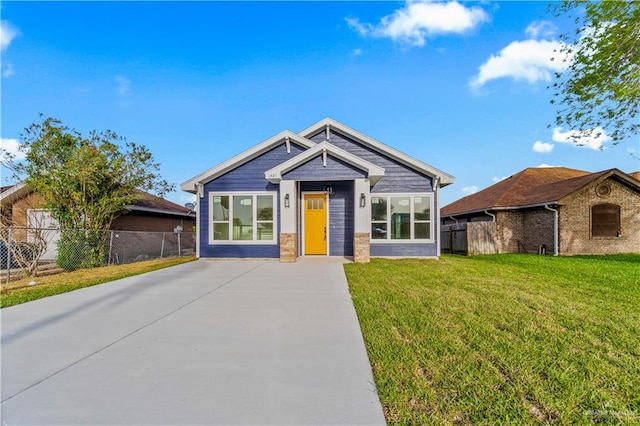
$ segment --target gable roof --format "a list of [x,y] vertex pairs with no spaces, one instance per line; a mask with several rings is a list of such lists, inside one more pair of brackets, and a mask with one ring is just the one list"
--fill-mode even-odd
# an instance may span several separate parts
[[144,212],[182,216],[195,216],[195,212],[185,207],[144,191],[138,190],[140,197],[135,204],[127,205],[126,209],[133,212]]
[[324,153],[330,155],[356,167],[357,168],[366,172],[372,185],[376,183],[384,174],[384,169],[355,155],[348,152],[325,141],[320,143],[273,168],[265,172],[265,178],[272,183],[278,183],[282,180],[282,175],[291,170]]
[[327,117],[298,133],[305,138],[310,138],[328,127],[351,138],[365,146],[391,158],[414,170],[426,175],[439,179],[439,184],[441,187],[454,183],[454,177],[440,170],[395,149],[331,118]]
[[24,183],[20,182],[20,183],[13,185],[5,186],[0,189],[0,203],[3,205],[8,205],[16,201],[21,198],[30,193],[30,189],[26,187]]
[[594,173],[562,167],[551,167],[547,168],[528,168],[483,190],[476,193],[462,198],[442,208],[441,215],[447,216],[474,213],[486,210],[497,210],[530,207],[557,203],[567,196],[595,181],[605,179],[614,175],[620,179],[640,188],[640,182],[617,169],[611,169]]
[[184,182],[180,185],[181,189],[186,192],[197,193],[199,184],[204,184],[244,164],[279,145],[288,138],[291,141],[306,148],[311,148],[317,144],[299,135],[288,130],[285,130],[225,161],[202,173]]

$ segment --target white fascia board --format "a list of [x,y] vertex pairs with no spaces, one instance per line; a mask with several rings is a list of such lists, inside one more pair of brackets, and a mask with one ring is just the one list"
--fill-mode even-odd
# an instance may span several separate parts
[[197,193],[197,183],[204,184],[234,169],[268,151],[281,143],[287,137],[293,142],[306,148],[312,148],[317,144],[289,130],[285,130],[229,159],[206,171],[182,183],[180,186],[183,191],[193,193]]
[[329,143],[325,141],[317,144],[316,146],[307,150],[271,169],[265,173],[265,178],[272,183],[276,184],[280,182],[283,174],[305,163],[315,157],[322,154],[324,149],[331,156],[346,162],[362,170],[367,172],[369,180],[374,184],[384,175],[385,171],[384,169],[359,157]]
[[3,204],[8,204],[28,194],[30,190],[25,183],[21,182],[0,194],[0,202]]
[[302,137],[309,138],[323,129],[328,125],[332,128],[375,150],[380,153],[388,156],[417,171],[432,177],[439,177],[440,181],[439,185],[441,187],[454,183],[455,177],[397,150],[339,122],[328,117],[299,132]]

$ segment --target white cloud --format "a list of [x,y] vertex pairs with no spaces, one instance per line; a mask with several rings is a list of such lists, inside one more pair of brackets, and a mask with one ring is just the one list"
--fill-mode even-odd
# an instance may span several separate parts
[[533,151],[540,153],[547,153],[552,151],[554,147],[554,145],[553,144],[539,141],[536,141],[533,145]]
[[561,71],[566,68],[566,63],[561,60],[551,60],[555,53],[562,47],[562,43],[558,41],[542,40],[530,40],[512,42],[497,55],[493,55],[483,64],[479,68],[479,72],[471,81],[471,86],[477,89],[489,81],[500,78],[512,78],[516,80],[523,80],[529,83],[535,83],[539,81],[550,81],[553,72]]
[[14,38],[18,35],[18,31],[10,25],[9,21],[3,20],[0,23],[0,51],[5,51],[8,47]]
[[[14,38],[19,34],[17,30],[6,20],[2,20],[0,23],[0,52],[4,52],[9,46]],[[14,73],[13,68],[11,64],[3,64],[0,58],[0,69],[2,69],[2,77],[11,77]]]
[[18,161],[25,159],[25,153],[19,150],[20,144],[17,139],[9,138],[0,138],[0,151],[4,151],[14,156],[14,159]]
[[353,56],[360,56],[362,53],[362,49],[358,48],[357,48],[353,50],[352,53]]
[[15,74],[14,73],[14,72],[12,64],[6,64],[6,66],[3,66],[2,75],[4,77],[10,77]]
[[127,96],[131,94],[131,81],[125,77],[121,75],[115,75],[114,78],[116,82],[117,86],[117,94],[120,96]]
[[584,147],[596,150],[604,150],[604,143],[611,141],[611,137],[606,134],[605,130],[599,127],[591,130],[585,131],[569,130],[565,132],[559,127],[553,128],[552,138],[554,142],[563,143],[570,143],[577,147]]
[[424,46],[427,36],[452,33],[461,34],[468,31],[489,20],[488,14],[481,7],[466,7],[455,1],[445,3],[428,1],[422,2],[407,1],[405,6],[382,18],[377,25],[362,23],[356,18],[346,18],[347,24],[362,36],[385,37],[416,46]]
[[535,167],[540,168],[548,168],[555,167],[557,166],[550,165],[543,163]]
[[533,39],[537,39],[543,37],[547,38],[552,37],[556,34],[557,28],[551,22],[547,21],[533,21],[525,30],[525,34]]
[[492,180],[493,180],[494,183],[496,183],[508,178],[510,176],[497,177],[499,176],[494,176]]
[[470,84],[472,88],[477,89],[492,80],[502,78],[512,78],[518,81],[525,81],[531,84],[541,81],[551,81],[553,73],[564,70],[570,62],[566,54],[561,51],[563,43],[554,39],[538,39],[542,36],[551,37],[555,31],[553,25],[544,21],[537,21],[530,24],[525,31],[529,39],[521,41],[513,41],[497,54],[492,54],[488,60],[479,67],[478,74],[471,79]]
[[479,191],[479,187],[475,185],[471,185],[473,186],[466,186],[462,188],[462,193],[465,195],[470,195],[475,193]]

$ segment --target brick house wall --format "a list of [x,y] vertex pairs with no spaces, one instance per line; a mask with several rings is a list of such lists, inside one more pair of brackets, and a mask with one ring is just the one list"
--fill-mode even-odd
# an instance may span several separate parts
[[495,213],[496,217],[496,241],[498,253],[519,253],[519,242],[524,241],[524,234],[522,212],[515,210],[510,210],[508,211],[499,211]]
[[173,232],[176,226],[182,226],[184,232],[192,232],[195,224],[195,218],[191,219],[187,218],[173,217],[166,217],[146,215],[140,215],[133,212],[129,212],[118,217],[113,221],[109,229],[113,230],[155,232]]
[[[595,182],[572,194],[564,200],[560,210],[560,254],[566,255],[587,254],[640,253],[640,193],[614,179],[610,178],[602,182]],[[616,204],[620,206],[621,237],[592,237],[591,232],[591,210],[592,206],[603,203]],[[596,194],[596,188],[605,183],[612,189],[608,195],[604,196]]]
[[523,225],[524,237],[523,241],[524,249],[528,252],[538,253],[541,246],[544,246],[547,254],[553,254],[554,246],[554,212],[548,210],[543,207],[529,209],[523,212]]

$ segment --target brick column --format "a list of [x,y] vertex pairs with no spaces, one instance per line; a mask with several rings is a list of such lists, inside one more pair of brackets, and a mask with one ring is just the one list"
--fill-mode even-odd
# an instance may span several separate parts
[[370,235],[368,232],[360,233],[356,232],[354,235],[353,249],[354,255],[353,259],[355,263],[368,263],[370,260]]
[[297,233],[280,233],[280,262],[289,263],[296,262],[297,258],[298,249],[297,244]]

